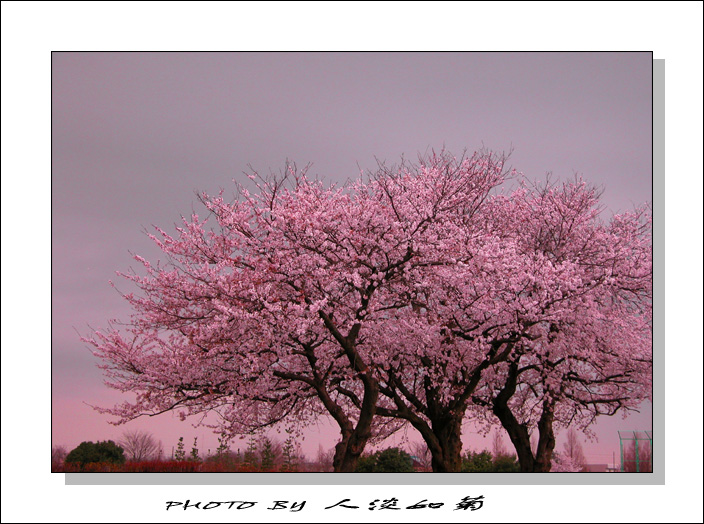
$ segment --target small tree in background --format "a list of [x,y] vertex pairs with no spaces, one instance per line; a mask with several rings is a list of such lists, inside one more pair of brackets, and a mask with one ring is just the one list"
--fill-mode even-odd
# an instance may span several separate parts
[[565,453],[554,452],[552,457],[551,472],[581,472],[583,469],[583,465],[579,464],[571,457]]
[[75,448],[66,456],[65,463],[70,464],[76,464],[83,467],[87,464],[94,463],[100,463],[123,464],[125,460],[123,448],[114,443],[111,439],[107,441],[99,441],[95,443],[89,441],[85,441]]
[[184,441],[183,437],[179,437],[179,441],[178,441],[174,458],[177,461],[185,461],[186,459],[185,451],[184,446]]
[[257,442],[255,439],[254,435],[251,435],[249,440],[247,449],[244,454],[243,463],[249,470],[255,470],[259,469],[259,461],[257,449]]
[[282,452],[283,458],[283,462],[281,470],[287,472],[293,472],[298,471],[298,457],[296,451],[296,445],[293,436],[293,432],[289,429],[287,429],[288,436],[283,445]]
[[52,446],[51,471],[57,471],[63,466],[65,459],[67,455],[67,449],[63,446]]
[[151,433],[139,430],[130,430],[124,432],[119,443],[123,449],[128,460],[133,461],[143,461],[156,458],[160,449],[160,445],[155,439]]
[[224,437],[218,437],[218,440],[219,444],[217,449],[216,450],[216,456],[222,456],[230,451],[229,445]]
[[272,442],[269,438],[263,436],[261,443],[261,471],[270,471],[274,469],[275,463],[275,454]]
[[502,435],[499,428],[495,428],[492,439],[492,454],[494,458],[497,458],[504,455],[508,454],[504,444]]
[[205,457],[204,462],[212,464],[216,464],[220,467],[222,471],[237,471],[237,467],[241,461],[241,454],[231,451],[228,441],[224,435],[218,438],[219,445],[216,449],[214,454]]
[[325,451],[322,445],[319,444],[316,461],[316,470],[322,472],[332,472],[333,468],[334,448]]
[[579,466],[582,470],[586,465],[586,461],[581,443],[577,433],[574,428],[570,428],[567,434],[567,440],[564,445],[564,455],[570,458],[571,462],[576,466]]
[[192,449],[190,453],[190,458],[189,460],[196,462],[200,462],[199,451],[197,447],[197,437],[195,437]]

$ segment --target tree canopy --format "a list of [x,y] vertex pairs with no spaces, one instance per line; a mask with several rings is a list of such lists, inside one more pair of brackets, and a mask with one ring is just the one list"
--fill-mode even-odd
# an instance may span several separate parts
[[69,452],[65,459],[65,463],[70,464],[78,464],[82,466],[92,463],[106,463],[121,464],[125,462],[125,458],[123,454],[123,448],[114,443],[111,439],[107,441],[98,441],[97,443],[85,441]]

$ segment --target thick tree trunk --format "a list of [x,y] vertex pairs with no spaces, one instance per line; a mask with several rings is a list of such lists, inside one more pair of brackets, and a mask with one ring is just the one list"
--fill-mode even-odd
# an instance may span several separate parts
[[514,418],[511,420],[499,417],[502,423],[502,425],[509,435],[511,441],[516,451],[519,462],[521,472],[534,472],[534,467],[535,459],[532,452],[530,442],[530,436],[526,427],[518,423]]
[[535,460],[530,445],[530,435],[526,426],[519,423],[508,406],[508,402],[515,392],[517,383],[518,370],[518,366],[517,362],[512,362],[509,367],[508,372],[507,379],[503,389],[499,393],[493,401],[492,410],[502,424],[515,448],[519,462],[521,472],[533,472],[534,464]]
[[343,466],[349,469],[350,458],[347,454],[348,445],[352,433],[342,437],[341,441],[336,444],[335,449],[335,453],[333,459],[333,472],[339,472],[343,471]]
[[504,428],[508,433],[517,453],[521,472],[550,472],[552,456],[555,445],[555,439],[552,426],[553,414],[552,409],[549,407],[544,411],[538,424],[539,438],[537,449],[535,455],[531,449],[530,436],[525,425],[519,424],[513,416],[508,417],[505,413],[499,415],[495,406],[494,412],[500,419]]
[[[334,472],[353,472],[356,468],[358,460],[372,433],[372,425],[376,412],[379,395],[379,385],[372,371],[359,354],[356,348],[356,340],[361,328],[361,323],[357,322],[352,326],[346,336],[342,335],[330,316],[320,309],[318,312],[326,327],[340,345],[349,361],[350,366],[358,375],[363,385],[363,396],[359,411],[359,417],[356,425],[353,429],[349,418],[340,407],[332,400],[322,384],[318,382],[317,389],[319,394],[329,411],[337,421],[341,429],[342,439],[336,446],[335,456],[333,462]],[[373,288],[368,290],[368,295],[364,296],[361,301],[362,309],[367,307]],[[315,359],[309,357],[312,366],[315,372]],[[357,396],[349,396],[355,400]]]
[[505,386],[493,401],[492,410],[507,431],[517,453],[521,472],[550,472],[552,456],[555,445],[555,439],[553,430],[554,410],[554,402],[547,399],[543,402],[541,418],[538,423],[539,440],[536,452],[534,455],[530,443],[530,436],[526,424],[520,424],[513,414],[508,406],[508,401],[515,392],[518,373],[517,363],[512,363],[509,367],[508,377]]
[[554,403],[548,400],[543,403],[543,411],[540,419],[538,423],[539,437],[538,445],[535,457],[533,472],[549,472],[551,468],[552,455],[555,445],[555,439],[553,430],[554,410]]
[[333,462],[333,468],[335,472],[354,472],[356,468],[359,458],[372,434],[372,424],[376,411],[376,406],[379,395],[379,386],[375,379],[369,373],[363,377],[364,389],[364,395],[357,424],[352,430],[350,426],[341,427],[342,439],[336,446]]
[[454,415],[440,421],[433,421],[433,431],[438,442],[438,446],[440,453],[433,454],[431,449],[432,461],[432,467],[434,472],[457,472],[461,471],[462,461],[461,455],[462,449],[461,432],[462,416]]
[[515,448],[519,462],[521,472],[533,472],[534,464],[535,460],[531,449],[529,432],[526,426],[519,423],[513,415],[508,407],[502,403],[494,401],[493,412],[501,422]]
[[355,472],[357,464],[366,444],[367,439],[360,439],[352,434],[346,438],[343,438],[335,447],[335,453],[333,461],[333,468],[335,472]]
[[438,419],[432,422],[432,427],[425,420],[412,415],[406,418],[419,432],[425,441],[431,454],[433,472],[460,472],[462,463],[461,453],[462,449],[461,429],[463,414],[455,413],[442,419]]
[[[421,404],[416,397],[405,389],[400,381],[390,374],[390,387],[384,389],[384,394],[395,402],[397,411],[380,409],[381,416],[392,416],[407,420],[419,432],[426,443],[431,454],[433,472],[460,472],[462,464],[462,452],[461,429],[462,423],[466,410],[466,404],[458,402],[452,407],[443,402],[437,390],[430,382],[426,380],[425,391],[427,410],[423,409],[416,411],[408,406],[398,391],[400,390],[404,396],[416,405]],[[422,411],[425,417],[418,415]]]

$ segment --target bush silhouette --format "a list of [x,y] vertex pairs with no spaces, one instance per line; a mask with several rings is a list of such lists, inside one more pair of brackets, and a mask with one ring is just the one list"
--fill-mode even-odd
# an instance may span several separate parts
[[398,448],[394,447],[377,452],[372,455],[364,456],[360,457],[357,467],[355,471],[360,472],[387,473],[394,472],[414,472],[411,456],[406,452]]
[[111,440],[107,441],[100,441],[96,443],[90,442],[83,442],[66,456],[65,464],[77,464],[81,466],[93,463],[103,463],[122,464],[126,461],[123,452],[123,448],[117,445]]
[[469,473],[489,473],[520,472],[520,466],[515,456],[502,454],[494,457],[487,449],[479,452],[468,451],[463,457],[461,471]]
[[520,472],[520,465],[515,455],[501,455],[497,457],[494,457],[493,464],[493,472],[502,473],[506,472],[509,473],[516,473]]

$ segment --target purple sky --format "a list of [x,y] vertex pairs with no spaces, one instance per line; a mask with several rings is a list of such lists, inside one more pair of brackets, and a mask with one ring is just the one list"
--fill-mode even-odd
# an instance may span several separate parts
[[[444,145],[455,153],[484,146],[498,151],[514,148],[510,164],[532,178],[542,178],[549,170],[562,179],[579,172],[587,181],[605,187],[603,202],[614,213],[651,200],[651,53],[270,53],[54,53],[52,63],[52,442],[71,449],[84,440],[118,439],[126,429],[144,428],[162,440],[168,452],[181,435],[189,445],[197,435],[201,451],[217,447],[217,440],[206,428],[195,429],[168,414],[115,427],[85,404],[110,405],[126,398],[104,387],[98,363],[78,337],[93,327],[104,327],[111,318],[127,319],[131,309],[107,282],[116,279],[114,272],[133,266],[130,251],[155,261],[160,254],[140,230],[154,223],[172,231],[171,225],[195,206],[194,190],[213,192],[242,177],[248,163],[259,171],[279,170],[287,158],[301,165],[313,162],[312,173],[338,183],[376,165],[375,157],[393,162]],[[617,429],[651,429],[652,416],[648,405],[639,416],[609,418],[598,423],[599,443],[584,443],[588,461],[611,462],[612,451],[618,452]],[[334,444],[337,431],[323,421],[320,434],[312,431],[303,444],[304,451],[312,457],[321,443],[326,450]],[[468,429],[464,444],[475,449],[490,445]]]

